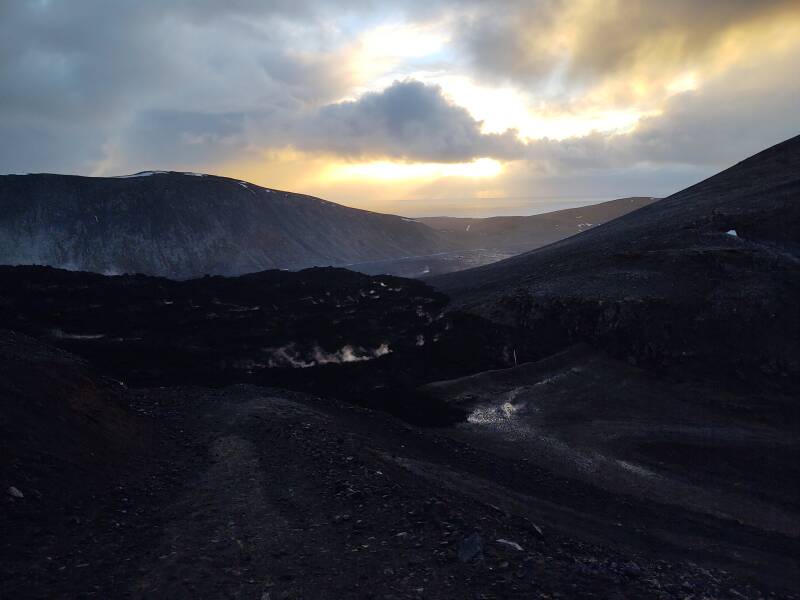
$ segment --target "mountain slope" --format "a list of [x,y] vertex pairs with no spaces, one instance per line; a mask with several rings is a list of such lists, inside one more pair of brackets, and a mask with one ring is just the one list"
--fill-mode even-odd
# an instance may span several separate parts
[[486,218],[426,217],[415,219],[442,233],[461,247],[466,249],[485,248],[521,252],[534,249],[582,232],[590,228],[619,217],[656,201],[651,197],[632,197],[618,199],[587,206],[528,216],[502,216]]
[[431,278],[431,283],[454,298],[456,304],[497,321],[525,328],[552,350],[573,341],[590,341],[632,361],[738,374],[757,372],[777,384],[800,376],[800,316],[796,303],[800,287],[800,137],[795,137],[760,153],[696,185],[611,222],[555,244],[482,268]]
[[427,217],[414,219],[437,231],[459,250],[450,252],[440,252],[433,255],[416,255],[388,261],[375,261],[347,266],[369,274],[388,273],[408,277],[433,276],[491,264],[523,252],[531,250],[576,234],[652,203],[656,199],[649,197],[632,197],[614,200],[594,205],[529,216],[510,216],[483,218]]
[[348,208],[313,197],[273,190],[223,177],[170,172],[145,172],[132,177],[96,178],[46,174],[0,176],[0,264],[38,264],[108,273],[136,272],[182,278],[207,274],[238,274],[272,268],[295,269],[318,265],[336,265],[397,258],[414,254],[429,254],[451,249],[450,242],[426,226],[401,217]]

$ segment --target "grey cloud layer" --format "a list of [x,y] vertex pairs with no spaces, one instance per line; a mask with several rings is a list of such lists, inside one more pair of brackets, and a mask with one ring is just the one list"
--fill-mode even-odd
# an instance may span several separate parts
[[[342,42],[325,26],[328,19],[368,5],[357,1],[340,3],[240,0],[229,2],[140,0],[136,2],[108,2],[104,0],[40,0],[0,3],[0,135],[5,141],[0,147],[0,171],[53,170],[88,172],[110,148],[126,157],[142,145],[137,138],[129,149],[127,135],[137,136],[135,125],[159,120],[159,114],[207,115],[210,121],[219,121],[219,114],[299,110],[305,103],[329,101],[342,95],[352,84],[337,52]],[[179,140],[164,138],[171,133],[183,134],[173,125],[162,132],[154,131],[153,148],[177,144]],[[300,39],[311,39],[314,43],[298,44]]]
[[509,131],[502,135],[481,133],[481,125],[463,108],[455,105],[445,98],[440,88],[415,81],[396,82],[381,92],[365,94],[356,101],[333,104],[321,108],[287,131],[286,142],[304,150],[325,151],[348,157],[384,157],[400,159],[447,162],[461,162],[487,156],[499,158],[518,158],[523,150],[523,144],[517,139],[516,132]]
[[[347,22],[380,21],[386,3],[357,0],[335,2],[234,0],[108,2],[104,0],[0,2],[0,172],[52,171],[73,172],[119,172],[150,168],[189,168],[257,156],[262,149],[288,147],[349,157],[451,162],[484,157],[522,161],[533,173],[564,174],[652,163],[722,165],[800,131],[800,112],[796,107],[800,83],[786,74],[796,72],[796,56],[766,73],[750,72],[712,81],[700,91],[673,97],[660,116],[648,118],[630,135],[595,134],[563,141],[517,139],[516,131],[484,135],[480,124],[463,108],[451,103],[438,87],[407,80],[349,102],[334,102],[349,93],[353,83],[347,64],[347,46],[359,26],[347,26]],[[582,24],[565,63],[556,33],[575,3],[558,0],[455,3],[444,1],[402,3],[396,10],[407,18],[423,19],[449,13],[456,15],[455,43],[479,75],[512,80],[532,90],[560,70],[576,80],[610,77],[640,59],[644,47],[667,30],[683,32],[675,57],[700,57],[729,26],[786,9],[795,3],[774,0],[710,2],[637,0],[606,4],[607,10]]]
[[610,78],[643,62],[649,62],[654,70],[677,69],[702,60],[719,42],[722,36],[733,28],[760,18],[785,14],[797,16],[800,10],[796,0],[731,0],[702,2],[695,0],[605,0],[593,6],[571,0],[502,0],[498,3],[479,4],[461,23],[456,40],[477,72],[492,80],[505,79],[527,84],[544,82],[555,75],[563,75],[575,85]]

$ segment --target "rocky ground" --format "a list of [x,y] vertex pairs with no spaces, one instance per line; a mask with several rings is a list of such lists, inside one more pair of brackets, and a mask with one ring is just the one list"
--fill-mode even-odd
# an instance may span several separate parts
[[[333,598],[695,598],[794,597],[790,591],[695,561],[632,546],[626,533],[597,544],[602,525],[575,535],[567,522],[532,520],[528,505],[558,500],[557,494],[591,494],[592,488],[460,440],[447,429],[420,429],[383,414],[311,396],[249,386],[220,389],[170,388],[125,391],[123,401],[132,421],[151,423],[155,431],[146,446],[118,460],[115,474],[104,482],[75,478],[68,494],[41,481],[36,491],[24,482],[24,472],[11,472],[21,497],[5,494],[2,596],[41,598],[64,597],[221,597],[266,599]],[[616,500],[621,532],[628,528],[624,497]],[[525,479],[529,488],[521,493],[515,480]],[[665,520],[675,512],[665,505]],[[46,509],[48,523],[39,520]]]

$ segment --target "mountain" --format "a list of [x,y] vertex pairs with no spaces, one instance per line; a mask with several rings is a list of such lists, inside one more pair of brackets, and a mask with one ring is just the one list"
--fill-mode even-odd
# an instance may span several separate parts
[[503,216],[484,218],[424,217],[416,220],[440,232],[460,247],[466,249],[488,248],[507,251],[514,254],[534,249],[582,232],[590,228],[614,219],[653,202],[657,199],[650,197],[628,197],[587,206],[528,216]]
[[437,231],[457,250],[429,255],[415,255],[392,260],[361,263],[347,266],[363,272],[373,274],[387,273],[408,277],[430,277],[494,263],[517,254],[566,238],[652,203],[656,199],[649,197],[633,197],[614,200],[580,208],[563,210],[531,216],[510,216],[482,218],[428,217],[414,219]]
[[796,303],[800,290],[800,139],[795,137],[754,156],[698,184],[606,224],[548,246],[488,266],[432,278],[431,283],[454,299],[456,305],[501,323],[522,328],[552,351],[580,341],[599,345],[630,362],[691,369],[744,379],[751,375],[769,379],[771,386],[797,380],[800,375],[800,315]]
[[39,264],[105,273],[135,272],[181,278],[213,274],[233,275],[273,268],[292,269],[390,259],[416,254],[430,254],[454,248],[441,234],[413,220],[344,207],[318,198],[270,189],[238,180],[214,176],[172,172],[145,172],[126,177],[102,178],[44,174],[0,176],[0,262],[7,264]]
[[183,279],[207,274],[234,275],[274,268],[295,270],[315,266],[347,266],[366,273],[412,276],[443,273],[493,262],[580,231],[590,223],[600,223],[647,203],[649,199],[625,199],[590,207],[530,217],[506,217],[482,220],[467,219],[470,232],[467,236],[450,230],[448,224],[462,219],[412,219],[354,209],[309,196],[265,188],[239,180],[193,173],[151,171],[129,176],[97,178],[47,174],[0,176],[0,264],[35,264],[112,274],[135,272]]

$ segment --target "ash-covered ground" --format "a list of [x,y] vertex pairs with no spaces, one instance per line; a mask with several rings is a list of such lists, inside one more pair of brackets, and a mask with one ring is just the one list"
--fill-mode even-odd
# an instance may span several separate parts
[[714,402],[749,402],[747,395],[684,382],[630,365],[583,346],[550,358],[520,331],[447,309],[447,298],[420,282],[325,269],[179,282],[139,276],[108,277],[42,268],[2,268],[2,345],[3,527],[2,594],[11,597],[49,597],[422,598],[638,597],[685,598],[796,597],[797,589],[796,439],[786,424],[748,422],[756,407],[727,413]]

